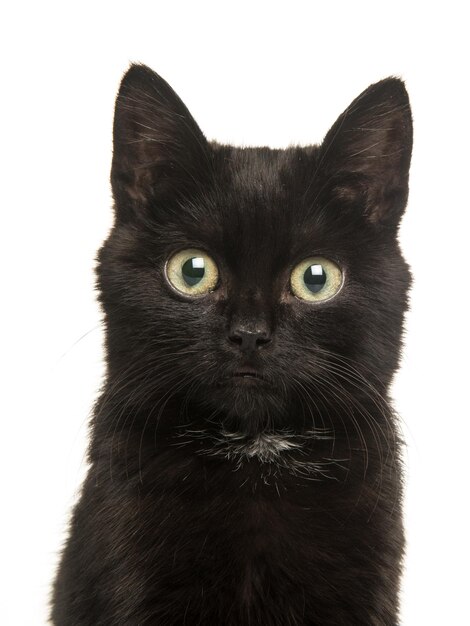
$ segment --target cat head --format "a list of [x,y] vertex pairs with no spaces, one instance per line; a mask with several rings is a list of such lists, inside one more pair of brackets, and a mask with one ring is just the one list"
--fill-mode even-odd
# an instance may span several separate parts
[[403,82],[392,77],[368,87],[338,118],[320,145],[282,149],[233,147],[208,141],[182,101],[164,80],[145,66],[133,65],[123,78],[116,102],[111,180],[115,205],[115,224],[99,255],[98,284],[105,315],[109,380],[122,381],[119,393],[128,393],[128,405],[158,407],[158,418],[169,427],[184,420],[236,421],[236,427],[254,431],[276,425],[284,427],[311,425],[316,413],[332,412],[347,401],[347,389],[367,393],[367,384],[383,395],[396,368],[410,276],[397,244],[397,231],[407,200],[413,130],[409,103]]

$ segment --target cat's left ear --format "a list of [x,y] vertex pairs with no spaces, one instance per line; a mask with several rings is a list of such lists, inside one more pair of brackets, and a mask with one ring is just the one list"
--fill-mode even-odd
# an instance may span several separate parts
[[399,78],[390,77],[370,86],[343,112],[326,136],[320,148],[318,168],[324,184],[338,201],[361,211],[368,221],[378,226],[397,228],[407,202],[409,169],[412,149],[412,120],[409,99],[404,84]]
[[116,101],[113,136],[113,156],[111,179],[117,217],[126,220],[160,211],[185,196],[193,197],[197,186],[203,184],[210,168],[210,152],[209,145],[202,132],[182,101],[166,81],[146,66],[133,64],[123,77]]

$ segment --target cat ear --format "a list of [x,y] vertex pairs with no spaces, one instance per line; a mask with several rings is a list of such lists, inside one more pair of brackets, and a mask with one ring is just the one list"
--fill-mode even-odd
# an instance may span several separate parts
[[408,95],[403,82],[397,78],[391,77],[370,86],[343,112],[326,136],[320,148],[318,169],[328,190],[340,204],[354,206],[356,210],[360,210],[370,222],[377,225],[397,227],[407,202],[409,169],[412,149],[412,119]]
[[114,122],[111,180],[117,215],[127,219],[156,205],[165,205],[191,193],[197,183],[202,181],[209,162],[209,145],[200,129],[184,104],[166,81],[144,65],[132,65],[122,79],[116,102]]

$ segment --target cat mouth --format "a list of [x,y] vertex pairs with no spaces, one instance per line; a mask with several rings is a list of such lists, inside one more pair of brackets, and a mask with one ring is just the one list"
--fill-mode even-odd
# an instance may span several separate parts
[[253,368],[247,367],[243,367],[233,372],[233,374],[226,376],[221,380],[221,384],[225,384],[229,383],[243,385],[253,385],[268,384],[268,382],[264,375],[257,370]]
[[238,372],[236,372],[233,376],[233,378],[241,379],[246,380],[252,380],[265,381],[264,377],[257,373],[242,371]]

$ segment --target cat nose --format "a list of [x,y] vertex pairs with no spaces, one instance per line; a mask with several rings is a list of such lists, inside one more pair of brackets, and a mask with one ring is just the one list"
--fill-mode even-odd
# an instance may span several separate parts
[[232,343],[239,345],[241,352],[253,352],[271,341],[271,337],[267,328],[264,326],[257,326],[249,328],[241,326],[236,326],[231,328],[228,337]]

